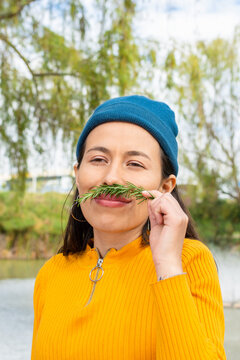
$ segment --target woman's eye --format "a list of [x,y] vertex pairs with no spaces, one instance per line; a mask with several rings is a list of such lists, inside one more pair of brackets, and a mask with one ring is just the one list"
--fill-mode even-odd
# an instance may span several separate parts
[[104,159],[100,158],[95,158],[90,161],[91,162],[96,162],[101,163],[99,162],[106,161]]
[[135,162],[130,162],[129,165],[136,167],[142,167],[142,168],[144,167],[140,164]]

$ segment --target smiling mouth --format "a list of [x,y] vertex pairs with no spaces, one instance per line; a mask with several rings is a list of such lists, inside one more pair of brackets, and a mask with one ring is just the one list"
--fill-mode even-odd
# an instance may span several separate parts
[[116,202],[119,202],[128,203],[132,201],[131,199],[128,199],[120,196],[118,197],[114,195],[103,195],[105,194],[101,195],[94,199],[105,200]]

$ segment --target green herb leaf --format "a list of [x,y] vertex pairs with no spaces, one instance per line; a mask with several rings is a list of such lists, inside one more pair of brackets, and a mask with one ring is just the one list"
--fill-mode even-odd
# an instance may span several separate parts
[[[80,196],[77,200],[79,204],[89,199],[93,199],[103,194],[108,195],[122,196],[126,198],[130,198],[132,196],[136,198],[137,200],[141,200],[138,204],[142,203],[145,200],[147,200],[147,198],[142,195],[142,191],[146,190],[142,187],[138,187],[135,185],[129,182],[128,181],[126,186],[118,184],[106,185],[100,185],[92,189],[88,192]],[[154,196],[150,193],[148,193],[152,196],[148,199],[154,199]]]

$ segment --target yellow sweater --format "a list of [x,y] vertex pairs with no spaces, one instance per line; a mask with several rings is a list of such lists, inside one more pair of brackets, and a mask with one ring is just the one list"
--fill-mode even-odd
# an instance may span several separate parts
[[182,254],[183,271],[188,273],[158,281],[152,257],[150,246],[141,247],[141,236],[118,250],[111,248],[106,254],[101,265],[104,272],[99,268],[92,271],[91,277],[100,281],[94,282],[90,280],[89,273],[97,264],[99,256],[96,248],[91,248],[88,244],[86,251],[81,255],[71,255],[67,258],[60,254],[55,255],[46,262],[40,270],[35,281],[34,296],[34,321],[31,360],[148,360],[152,359],[163,360],[219,360],[226,359],[224,348],[224,318],[222,296],[216,266],[211,252],[204,244],[197,240],[185,239]]

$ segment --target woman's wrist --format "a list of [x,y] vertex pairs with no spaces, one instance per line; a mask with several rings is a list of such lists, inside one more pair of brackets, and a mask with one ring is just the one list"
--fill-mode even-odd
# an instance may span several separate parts
[[166,264],[162,265],[162,264],[155,265],[157,275],[157,279],[162,278],[162,279],[174,276],[181,274],[183,274],[183,270],[182,265],[169,263],[170,264]]
[[179,273],[169,276],[160,276],[158,279],[158,281],[163,280],[176,276],[180,275],[187,274],[186,272],[181,272],[183,273]]

